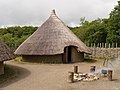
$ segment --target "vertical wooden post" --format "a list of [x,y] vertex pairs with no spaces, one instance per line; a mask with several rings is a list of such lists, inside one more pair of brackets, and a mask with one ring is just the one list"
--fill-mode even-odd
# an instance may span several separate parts
[[102,48],[104,48],[105,47],[103,42],[102,44]]
[[92,66],[91,65],[90,72],[95,72],[95,70],[96,66]]
[[92,42],[90,47],[92,48],[93,46]]
[[95,58],[97,55],[97,49],[96,47],[94,53],[95,51]]
[[116,42],[116,49],[118,45],[117,44]]
[[96,46],[94,42],[94,44],[94,49]]
[[74,73],[73,72],[69,72],[69,82],[72,83],[74,82],[74,78],[72,77],[74,77]]
[[107,48],[107,43],[105,43],[105,48]]
[[112,48],[114,48],[114,43],[112,43]]
[[88,42],[87,46],[90,47],[90,44]]
[[74,73],[78,73],[78,66],[74,66]]
[[102,48],[102,43],[100,43],[100,48]]
[[111,45],[109,42],[109,47],[110,49]]
[[111,81],[112,81],[112,70],[108,70],[108,80]]
[[99,47],[99,43],[98,42],[97,47]]

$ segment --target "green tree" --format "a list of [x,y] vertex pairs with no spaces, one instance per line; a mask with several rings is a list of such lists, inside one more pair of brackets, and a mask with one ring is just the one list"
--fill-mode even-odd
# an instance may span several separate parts
[[120,1],[118,1],[118,5],[116,6],[115,7],[111,13],[110,14],[110,15],[108,23],[108,29],[107,42],[112,43],[118,43],[119,47],[120,45]]

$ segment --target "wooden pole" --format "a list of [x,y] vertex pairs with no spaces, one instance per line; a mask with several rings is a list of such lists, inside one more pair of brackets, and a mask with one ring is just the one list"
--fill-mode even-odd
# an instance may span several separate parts
[[102,45],[101,42],[99,47],[102,48]]
[[72,77],[74,77],[74,73],[73,72],[69,72],[69,82],[72,83],[74,82],[74,78]]
[[103,42],[102,44],[102,48],[104,48],[105,47]]
[[91,65],[90,72],[95,72],[95,70],[96,66],[92,66]]
[[107,43],[105,43],[105,48],[107,48]]
[[112,70],[108,70],[108,80],[111,81],[112,81]]
[[109,47],[110,49],[111,45],[109,42]]
[[118,45],[117,44],[116,42],[116,49]]
[[94,49],[96,46],[94,42],[94,44]]
[[78,66],[74,66],[74,73],[78,73]]

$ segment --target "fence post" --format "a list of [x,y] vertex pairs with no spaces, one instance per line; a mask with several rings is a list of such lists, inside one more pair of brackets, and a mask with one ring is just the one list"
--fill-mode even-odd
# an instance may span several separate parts
[[102,48],[104,48],[104,43],[102,43]]
[[78,73],[78,66],[74,66],[74,73]]
[[108,70],[108,80],[111,81],[112,81],[112,70]]
[[[92,54],[93,56],[98,57],[100,56],[100,57],[106,57],[107,55],[108,57],[118,57],[120,53],[120,48],[118,47],[118,43],[97,43],[97,44],[96,43],[88,43],[91,48],[92,51]],[[104,51],[106,51],[104,52]],[[105,52],[107,52],[105,53]]]
[[107,48],[107,43],[105,43],[105,48]]
[[117,44],[116,42],[116,49],[118,45]]
[[112,48],[114,48],[114,43],[112,43]]
[[95,72],[96,66],[91,66],[90,71],[91,72]]
[[109,47],[110,49],[111,45],[109,42]]
[[69,82],[72,83],[74,82],[74,73],[73,72],[69,72]]
[[101,47],[101,42],[100,44],[100,49]]
[[90,47],[88,42],[87,45],[89,47]]
[[99,47],[99,43],[98,42],[97,47]]
[[94,44],[94,49],[95,47],[95,42]]

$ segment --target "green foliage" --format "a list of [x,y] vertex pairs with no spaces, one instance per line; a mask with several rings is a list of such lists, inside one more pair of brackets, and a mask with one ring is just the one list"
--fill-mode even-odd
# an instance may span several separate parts
[[82,26],[78,27],[72,28],[72,31],[83,41],[89,43],[97,43],[95,44],[100,43],[118,43],[119,48],[120,46],[120,1],[118,1],[118,5],[116,6],[115,7],[111,13],[110,12],[110,17],[107,19],[97,19],[93,21],[89,22],[90,21],[85,20],[85,18],[81,18],[80,21],[80,25]]
[[28,26],[21,27],[19,26],[14,26],[14,27],[0,28],[0,39],[5,42],[6,42],[6,44],[10,45],[14,44],[19,45],[31,35],[37,28],[38,27]]
[[118,5],[117,6],[116,5],[114,9],[110,14],[110,15],[108,23],[108,31],[107,42],[113,43],[117,43],[116,42],[120,45],[120,1],[118,1]]
[[89,43],[101,43],[99,42],[104,43],[106,42],[106,38],[107,34],[106,24],[105,24],[103,19],[98,19],[96,20],[95,20],[91,22],[89,22],[85,20],[84,23],[82,20],[82,26],[74,28],[71,30],[83,41]]
[[[99,43],[118,43],[119,48],[120,46],[120,1],[118,1],[118,5],[111,11],[110,16],[108,19],[99,19],[99,18],[93,21],[90,21],[92,22],[86,20],[85,17],[80,19],[80,26],[78,27],[73,27],[75,28],[69,27],[72,31],[74,33],[83,41],[87,43],[95,43],[97,45]],[[0,28],[0,39],[7,43],[8,44],[16,44],[18,46],[27,38],[39,27],[27,26],[22,27],[18,26],[16,26],[14,27]]]

